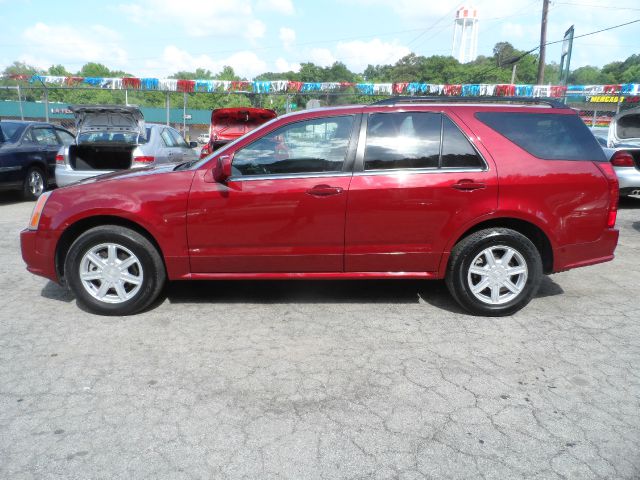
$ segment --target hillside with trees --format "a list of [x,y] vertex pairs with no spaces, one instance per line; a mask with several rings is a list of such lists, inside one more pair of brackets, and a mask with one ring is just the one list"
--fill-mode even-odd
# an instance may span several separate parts
[[[412,53],[398,60],[395,64],[381,65],[370,65],[362,72],[352,72],[341,61],[325,67],[303,62],[298,72],[266,72],[256,76],[255,80],[285,80],[305,82],[393,83],[398,82],[418,82],[442,84],[510,83],[513,65],[517,63],[515,84],[535,84],[537,71],[537,55],[520,51],[508,42],[500,42],[495,45],[492,56],[479,56],[475,61],[464,64],[449,56],[422,56]],[[586,66],[575,69],[569,76],[569,84],[597,84],[640,83],[640,54],[633,54],[625,60],[610,63],[602,67]],[[188,108],[209,109],[231,106],[263,106],[283,112],[285,99],[282,95],[226,94],[211,94],[189,93]],[[45,75],[95,77],[132,77],[132,73],[109,69],[103,64],[91,62],[86,64],[77,72],[68,72],[63,65],[53,65],[45,71],[21,62],[16,62],[4,69],[0,84],[16,86],[16,81],[8,77],[18,75]],[[49,88],[49,101],[73,104],[125,103],[125,91],[95,88],[87,89],[63,89]],[[193,72],[183,71],[175,72],[170,78],[189,79],[247,80],[239,77],[230,66],[225,66],[222,71],[216,73],[200,68]],[[320,98],[327,104],[352,103],[370,103],[371,97],[355,93],[349,95],[335,96],[323,94],[293,96],[292,102],[302,106],[311,98]],[[129,91],[128,100],[130,104],[153,107],[165,107],[165,93],[150,91]],[[545,67],[545,83],[555,84],[559,83],[559,65],[553,61]],[[43,89],[23,89],[23,99],[30,101],[42,101]],[[180,107],[183,102],[183,93],[171,93],[170,100],[172,107]],[[0,99],[17,99],[16,92],[12,90],[0,90]],[[37,87],[39,85],[22,82],[23,86]]]

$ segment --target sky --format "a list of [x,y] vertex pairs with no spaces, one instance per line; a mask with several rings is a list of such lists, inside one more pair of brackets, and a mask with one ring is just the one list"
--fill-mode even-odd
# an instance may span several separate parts
[[[440,0],[190,0],[81,1],[0,0],[0,70],[17,60],[46,69],[52,64],[61,64],[74,73],[86,62],[95,62],[142,77],[166,77],[178,71],[204,68],[216,73],[229,64],[240,75],[249,79],[261,73],[295,71],[304,61],[327,67],[336,61],[344,62],[350,70],[360,73],[370,64],[392,64],[408,53],[427,56],[451,54],[455,11],[462,5],[477,8],[479,20],[478,54],[490,56],[496,42],[505,41],[524,51],[539,44],[542,0],[478,0],[464,4]],[[561,40],[568,27],[575,25],[575,36],[606,28],[640,18],[640,4],[635,0],[568,0],[550,2],[547,41]],[[571,64],[572,69],[586,65],[602,66],[640,52],[640,22],[575,40]],[[557,44],[547,47],[547,62],[560,62],[561,46]]]

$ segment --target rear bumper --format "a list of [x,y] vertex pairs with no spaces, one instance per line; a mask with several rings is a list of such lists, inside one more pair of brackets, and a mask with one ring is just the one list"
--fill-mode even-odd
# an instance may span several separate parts
[[111,170],[74,170],[68,167],[56,166],[55,172],[56,186],[61,187],[72,184],[85,179],[112,172]]
[[25,229],[20,234],[21,251],[23,259],[27,265],[27,270],[32,273],[49,279],[59,284],[59,280],[55,268],[55,248],[57,237],[51,232],[42,232]]
[[620,192],[622,195],[626,195],[630,193],[634,190],[640,190],[640,170],[634,167],[614,167],[615,172],[618,178]]
[[554,253],[554,272],[560,272],[575,268],[587,266],[614,260],[614,252],[618,241],[619,231],[615,229],[607,229],[603,235],[595,242],[568,245],[558,248]]

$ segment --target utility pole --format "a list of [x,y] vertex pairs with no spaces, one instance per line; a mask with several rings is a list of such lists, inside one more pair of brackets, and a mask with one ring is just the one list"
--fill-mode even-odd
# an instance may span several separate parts
[[549,0],[543,0],[543,5],[541,25],[541,29],[539,55],[539,61],[537,77],[537,84],[541,86],[544,82],[545,56],[546,42],[546,36],[547,24],[548,12]]

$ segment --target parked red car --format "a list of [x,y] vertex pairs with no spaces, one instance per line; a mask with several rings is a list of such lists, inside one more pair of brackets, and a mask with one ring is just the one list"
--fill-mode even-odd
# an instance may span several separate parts
[[203,146],[200,154],[200,158],[204,158],[225,144],[236,139],[277,116],[276,111],[268,109],[239,107],[240,108],[225,108],[212,110],[209,142]]
[[537,100],[535,105],[481,104],[477,98],[466,104],[422,99],[417,102],[400,98],[368,106],[339,107],[290,114],[274,120],[220,149],[213,157],[198,162],[148,168],[110,174],[44,194],[36,205],[28,228],[21,233],[22,254],[29,271],[69,286],[81,304],[100,314],[130,314],[146,308],[158,296],[166,280],[229,279],[367,279],[394,278],[444,279],[454,298],[472,314],[508,315],[530,302],[545,274],[612,260],[619,233],[615,228],[618,197],[618,181],[600,146],[575,112],[557,102]]

